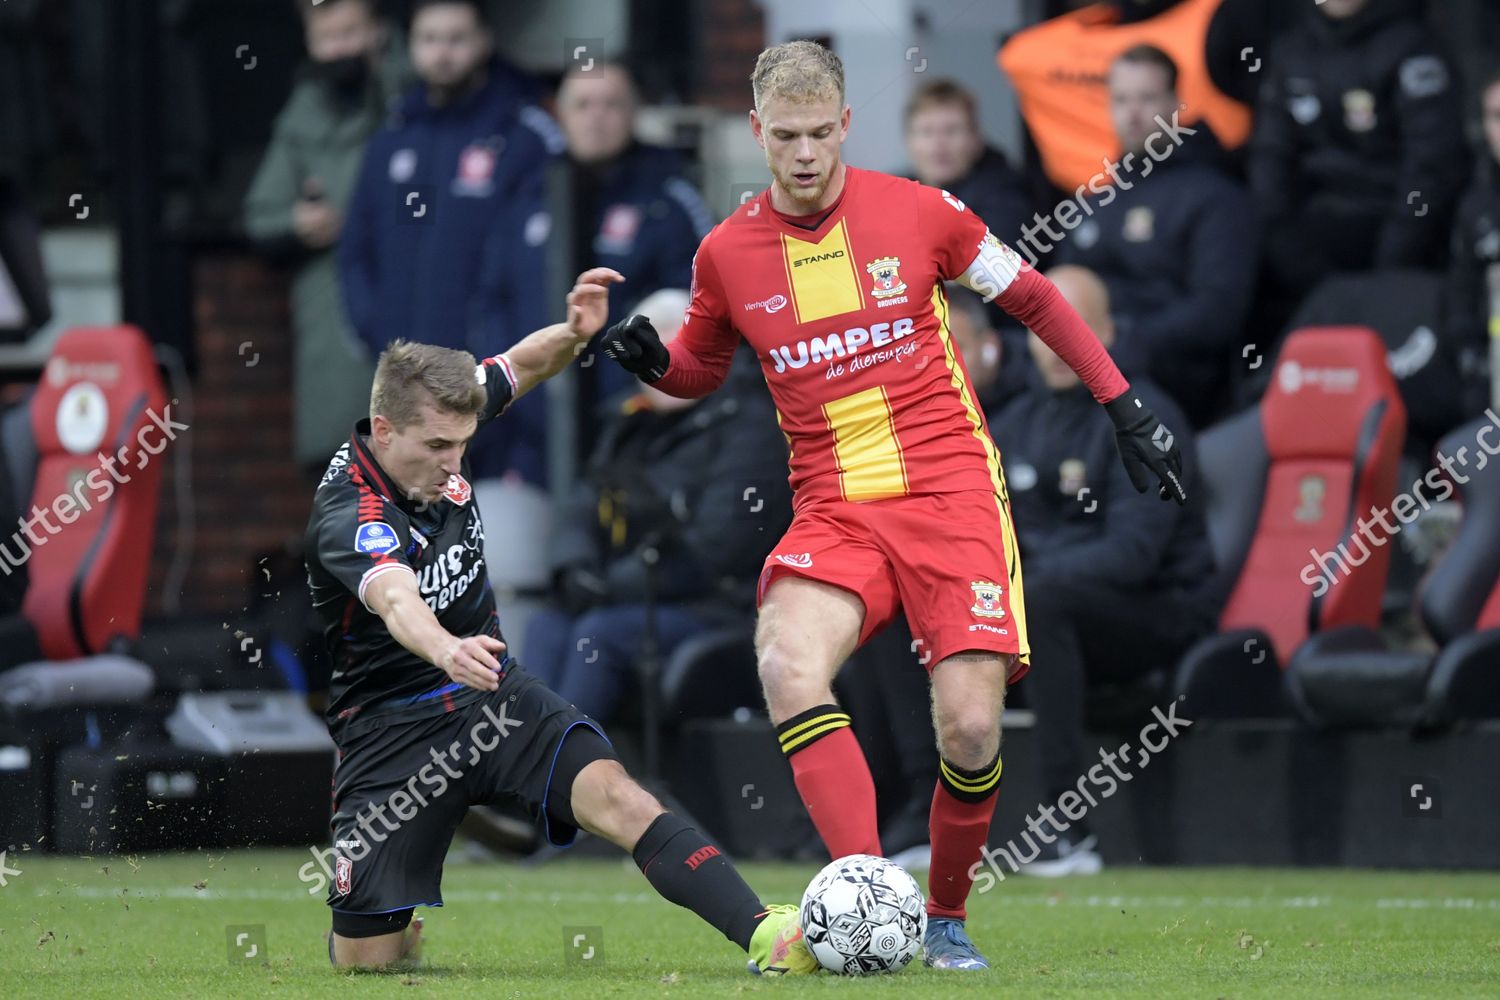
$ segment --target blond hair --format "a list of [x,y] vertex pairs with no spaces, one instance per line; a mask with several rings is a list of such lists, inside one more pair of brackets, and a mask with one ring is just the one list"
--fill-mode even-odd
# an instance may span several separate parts
[[751,76],[754,105],[758,113],[763,109],[765,100],[774,97],[800,103],[836,98],[841,109],[845,101],[844,74],[841,60],[831,50],[813,41],[797,40],[768,48],[760,53]]
[[420,422],[422,405],[429,403],[441,410],[461,415],[479,415],[488,397],[485,388],[476,379],[476,361],[469,352],[427,344],[396,340],[380,354],[373,382],[370,406],[371,416],[382,415],[399,430]]

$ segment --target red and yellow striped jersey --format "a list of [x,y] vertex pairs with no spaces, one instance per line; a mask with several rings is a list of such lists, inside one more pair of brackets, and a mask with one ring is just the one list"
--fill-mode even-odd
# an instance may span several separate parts
[[943,281],[961,276],[986,244],[1001,250],[1004,274],[993,275],[1000,293],[1021,273],[1022,260],[990,235],[984,223],[954,196],[912,181],[848,166],[841,196],[821,219],[792,220],[772,209],[768,190],[740,207],[705,238],[695,259],[691,302],[679,338],[670,345],[672,365],[657,386],[672,395],[699,396],[717,385],[741,336],[757,353],[791,449],[791,482],[798,506],[824,497],[858,501],[975,489],[1002,491],[998,455],[956,346],[949,335]]

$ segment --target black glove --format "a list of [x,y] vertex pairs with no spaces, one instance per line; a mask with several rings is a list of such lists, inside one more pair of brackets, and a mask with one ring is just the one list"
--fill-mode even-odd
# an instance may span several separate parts
[[1179,505],[1185,504],[1186,494],[1181,480],[1182,458],[1172,433],[1140,400],[1133,391],[1127,392],[1103,405],[1116,427],[1117,445],[1129,477],[1138,492],[1145,492],[1151,484],[1153,474],[1160,484],[1158,493],[1162,500],[1175,499]]
[[648,383],[654,383],[666,374],[671,356],[646,316],[636,314],[608,328],[601,337],[600,348],[605,355],[616,361],[625,369]]

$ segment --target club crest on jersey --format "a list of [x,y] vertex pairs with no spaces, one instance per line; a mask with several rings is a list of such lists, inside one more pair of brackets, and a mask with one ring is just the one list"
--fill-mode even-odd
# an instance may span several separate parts
[[1000,585],[986,581],[975,581],[970,584],[975,597],[974,603],[970,610],[973,615],[992,618],[1002,618],[1006,616],[1000,600],[1003,591]]
[[353,861],[349,858],[341,856],[336,858],[335,873],[335,887],[338,894],[346,896],[350,893],[352,886],[352,869]]
[[393,528],[384,522],[363,523],[357,528],[355,546],[359,552],[372,555],[382,554],[396,548],[399,544],[397,536]]
[[872,295],[878,300],[902,294],[908,288],[899,275],[900,259],[895,257],[883,257],[867,264],[866,269],[873,279]]
[[460,474],[453,474],[449,479],[442,493],[445,498],[460,506],[468,502],[473,494],[470,485]]

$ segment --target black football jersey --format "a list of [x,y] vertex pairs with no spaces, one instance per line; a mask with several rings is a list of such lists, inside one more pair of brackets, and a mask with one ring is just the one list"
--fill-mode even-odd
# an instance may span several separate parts
[[[462,689],[441,670],[400,645],[364,600],[370,582],[383,573],[412,573],[422,596],[447,631],[460,638],[483,633],[500,638],[498,615],[484,560],[484,530],[471,490],[467,455],[437,501],[424,502],[408,499],[379,465],[369,445],[370,420],[359,421],[350,439],[334,455],[317,490],[305,538],[310,591],[333,663],[326,721],[335,736],[356,715],[398,710],[406,717],[448,710]],[[476,366],[476,379],[487,388],[488,399],[478,421],[481,428],[505,409],[515,395],[516,382],[508,361],[499,355]],[[511,659],[504,653],[502,669]]]

